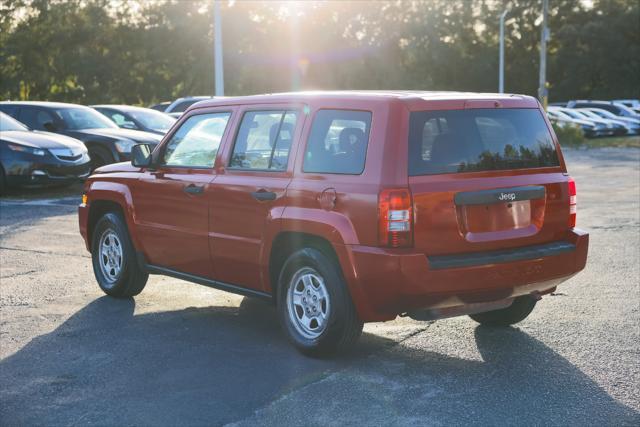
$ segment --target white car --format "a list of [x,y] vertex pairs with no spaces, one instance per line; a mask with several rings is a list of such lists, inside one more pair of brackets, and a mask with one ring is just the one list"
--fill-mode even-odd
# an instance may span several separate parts
[[610,135],[622,135],[627,133],[626,127],[621,123],[616,123],[612,121],[601,118],[597,116],[593,117],[586,114],[582,111],[578,109],[566,108],[562,108],[559,110],[573,118],[576,119],[588,120],[596,124],[604,125],[607,130],[611,131],[603,134]]
[[614,100],[611,102],[622,104],[626,106],[627,107],[634,109],[639,109],[640,107],[640,100],[636,99],[620,99],[618,100]]
[[627,117],[617,116],[610,112],[609,111],[597,108],[591,108],[586,110],[602,118],[609,119],[621,122],[626,126],[632,130],[628,133],[640,134],[640,119],[636,119]]
[[556,109],[550,107],[547,112],[547,114],[551,122],[560,127],[571,126],[576,126],[582,129],[583,133],[586,137],[595,137],[607,135],[610,135],[612,131],[601,124],[596,124],[588,120],[575,119],[568,115]]

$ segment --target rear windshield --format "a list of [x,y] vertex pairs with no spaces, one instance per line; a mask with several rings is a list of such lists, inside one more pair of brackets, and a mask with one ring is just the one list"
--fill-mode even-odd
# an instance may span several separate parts
[[410,117],[409,146],[409,176],[421,175],[515,169],[559,166],[559,160],[549,131],[539,109],[469,109],[460,110],[413,112]]

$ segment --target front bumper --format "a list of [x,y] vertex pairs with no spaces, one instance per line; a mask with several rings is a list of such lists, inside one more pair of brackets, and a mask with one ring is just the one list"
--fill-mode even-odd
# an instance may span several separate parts
[[516,250],[456,257],[427,257],[423,254],[363,246],[345,246],[354,269],[346,274],[357,310],[363,321],[374,321],[391,320],[400,314],[419,309],[444,309],[501,300],[529,294],[535,294],[548,292],[583,269],[586,264],[589,235],[580,229],[569,230],[566,240],[552,244],[548,253],[537,247],[529,247]]
[[5,164],[7,184],[10,186],[44,186],[70,183],[83,180],[90,175],[90,162],[88,156],[81,161],[75,162],[66,162],[51,158],[37,158],[34,156],[29,158],[20,158],[12,159]]

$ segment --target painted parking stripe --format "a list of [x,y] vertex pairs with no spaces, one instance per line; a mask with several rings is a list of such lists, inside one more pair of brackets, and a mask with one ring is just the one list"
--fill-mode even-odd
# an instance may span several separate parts
[[59,206],[74,207],[80,204],[81,200],[76,197],[65,197],[67,198],[45,199],[40,199],[28,200],[20,199],[4,200],[0,201],[0,205],[17,206]]

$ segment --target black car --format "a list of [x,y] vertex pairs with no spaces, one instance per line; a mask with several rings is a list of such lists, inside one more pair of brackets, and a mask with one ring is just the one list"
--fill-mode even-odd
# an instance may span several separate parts
[[34,130],[47,131],[66,135],[81,140],[87,147],[91,160],[92,168],[116,162],[130,161],[131,149],[136,143],[148,143],[155,146],[160,142],[161,136],[143,131],[122,129],[101,114],[89,107],[73,104],[49,102],[24,102],[0,102],[0,111],[10,115]]
[[147,108],[152,109],[160,112],[164,112],[166,109],[171,103],[170,101],[164,101],[166,102],[162,102],[155,104],[151,105]]
[[176,118],[155,110],[139,107],[123,105],[92,105],[93,108],[111,120],[121,128],[139,130],[164,135],[171,127],[175,123]]
[[51,133],[31,131],[25,126],[11,117],[0,112],[0,193],[4,192],[5,188],[19,186],[41,186],[72,183],[86,177],[90,174],[90,159],[86,148],[82,142],[66,136]]

